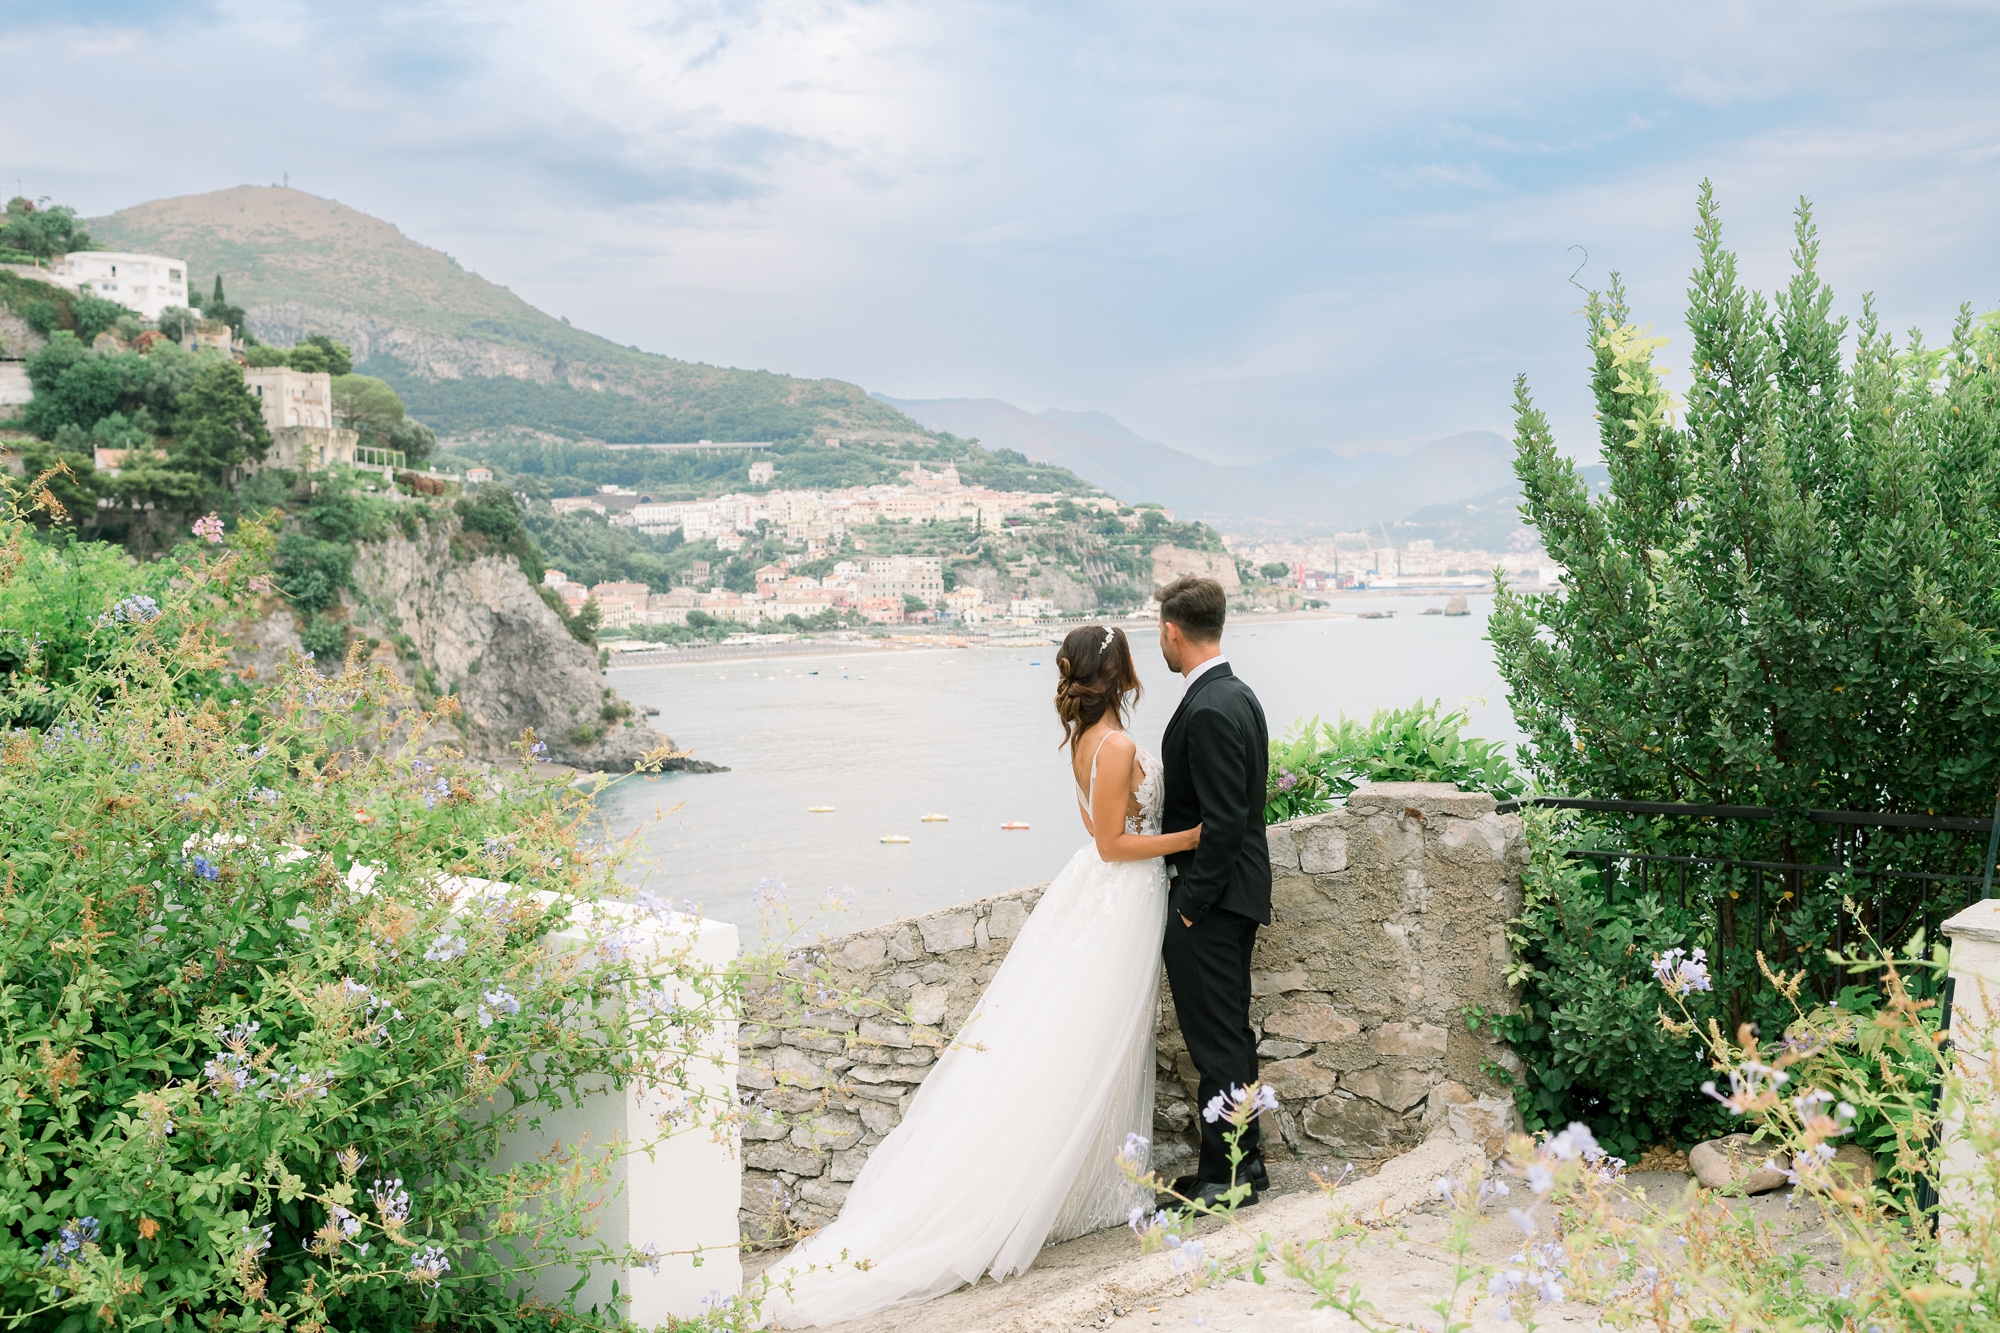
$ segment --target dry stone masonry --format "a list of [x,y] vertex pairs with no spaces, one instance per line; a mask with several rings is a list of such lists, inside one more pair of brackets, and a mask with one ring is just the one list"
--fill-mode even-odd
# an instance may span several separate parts
[[[1519,819],[1496,814],[1493,798],[1441,784],[1379,784],[1356,791],[1345,808],[1271,828],[1275,920],[1260,935],[1254,961],[1252,1019],[1261,1037],[1262,1075],[1282,1100],[1265,1138],[1268,1153],[1383,1158],[1427,1138],[1455,1138],[1497,1153],[1516,1118],[1498,1071],[1519,1070],[1511,1051],[1465,1023],[1467,1006],[1506,1011],[1517,1003],[1505,983],[1505,923],[1518,914],[1525,851]],[[743,1222],[747,1237],[761,1241],[832,1219],[870,1151],[900,1122],[921,1082],[989,982],[1044,890],[1036,886],[916,919],[899,921],[832,940],[792,969],[805,988],[806,1009],[755,995],[746,1012],[739,1086],[762,1109],[745,1128]],[[1170,1176],[1193,1160],[1198,1119],[1193,1072],[1163,980],[1158,1039],[1155,1169]]]

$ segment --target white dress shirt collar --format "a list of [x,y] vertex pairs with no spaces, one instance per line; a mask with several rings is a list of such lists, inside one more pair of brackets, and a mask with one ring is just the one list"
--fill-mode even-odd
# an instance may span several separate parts
[[1184,675],[1184,688],[1190,687],[1202,674],[1215,667],[1226,664],[1227,660],[1226,656],[1219,654],[1189,669]]

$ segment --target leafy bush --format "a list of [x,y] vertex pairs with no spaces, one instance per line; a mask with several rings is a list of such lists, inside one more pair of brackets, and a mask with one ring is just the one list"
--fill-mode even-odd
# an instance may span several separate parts
[[323,615],[313,615],[300,634],[301,648],[319,662],[330,665],[338,662],[346,655],[348,639],[346,627],[341,623]]
[[[47,540],[18,543],[10,552],[19,560],[0,598],[0,689],[6,702],[0,725],[46,727],[54,723],[64,694],[94,680],[122,643],[134,618],[159,619],[156,632],[171,636],[184,628],[169,592],[175,565],[170,561],[139,563],[114,544],[78,541],[64,531]],[[182,678],[190,692],[216,691],[221,685],[213,671]]]
[[544,571],[541,556],[525,528],[515,496],[503,485],[489,483],[474,493],[461,497],[454,506],[462,527],[454,539],[453,550],[462,558],[485,554],[513,554],[529,581],[539,584]]
[[[1589,1125],[1613,1152],[1632,1161],[1654,1143],[1702,1138],[1724,1130],[1726,1117],[1698,1088],[1711,1075],[1697,1046],[1663,1027],[1653,961],[1691,939],[1691,919],[1655,892],[1638,892],[1627,879],[1609,885],[1594,866],[1567,853],[1595,842],[1595,829],[1577,814],[1528,807],[1521,812],[1531,859],[1523,874],[1523,914],[1508,925],[1510,984],[1520,987],[1521,1005],[1512,1014],[1468,1013],[1471,1026],[1487,1025],[1511,1047],[1524,1068],[1517,1076],[1493,1071],[1513,1084],[1515,1101],[1531,1131],[1556,1130],[1576,1120]],[[1700,1010],[1706,1018],[1718,1012],[1711,1003]]]
[[275,564],[276,586],[298,610],[309,614],[321,611],[338,601],[340,593],[350,585],[354,549],[349,543],[323,540],[298,532],[287,532],[278,542]]
[[1524,788],[1520,778],[1498,744],[1461,735],[1469,716],[1462,710],[1443,712],[1441,701],[1419,701],[1406,710],[1377,710],[1366,725],[1342,715],[1336,723],[1324,724],[1317,718],[1297,721],[1282,739],[1272,740],[1265,822],[1275,823],[1325,811],[1360,785],[1373,782],[1451,782],[1467,790],[1487,792],[1503,800],[1520,795]]
[[116,327],[120,320],[130,315],[130,311],[120,303],[96,296],[88,292],[77,292],[71,303],[71,314],[76,334],[85,345],[92,343],[99,335]]
[[[0,1079],[10,1106],[0,1137],[0,1319],[48,1330],[426,1330],[615,1325],[618,1313],[530,1303],[520,1294],[549,1263],[648,1260],[587,1239],[616,1154],[648,1145],[570,1145],[560,1154],[499,1166],[500,1143],[533,1115],[638,1077],[686,1107],[677,1133],[707,1133],[732,1110],[702,1101],[690,1065],[737,983],[686,964],[676,1007],[629,956],[622,916],[602,914],[612,867],[580,839],[582,801],[532,772],[488,773],[429,750],[426,731],[444,718],[410,711],[388,675],[370,669],[324,677],[298,661],[249,701],[190,696],[220,657],[209,619],[241,598],[254,562],[206,544],[168,560],[156,612],[121,616],[107,598],[100,656],[63,679],[12,672],[0,708],[15,718],[46,709],[48,725],[0,735],[0,975]],[[21,517],[0,515],[0,613],[12,614],[33,571],[48,568]],[[587,932],[585,947],[565,949],[547,938],[563,926]]]

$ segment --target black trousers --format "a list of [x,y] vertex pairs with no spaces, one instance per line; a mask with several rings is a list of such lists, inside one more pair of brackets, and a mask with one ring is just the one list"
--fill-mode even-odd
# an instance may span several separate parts
[[[1251,958],[1258,922],[1218,907],[1191,926],[1184,925],[1177,914],[1169,912],[1163,949],[1164,963],[1182,1033],[1199,1077],[1199,1112],[1219,1093],[1232,1086],[1247,1087],[1258,1077],[1256,1038],[1248,1016],[1251,993]],[[1202,1120],[1198,1175],[1204,1182],[1232,1184],[1226,1118],[1213,1122]],[[1243,1132],[1239,1145],[1245,1155],[1239,1173],[1261,1158],[1258,1123],[1253,1120]]]

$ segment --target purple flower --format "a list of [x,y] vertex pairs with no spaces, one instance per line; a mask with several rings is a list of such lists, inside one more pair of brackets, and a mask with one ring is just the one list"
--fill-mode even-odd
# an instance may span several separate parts
[[196,875],[203,879],[213,881],[219,879],[219,868],[205,857],[197,854],[190,862],[191,867]]
[[477,1015],[480,1028],[489,1027],[495,1020],[495,1014],[518,1015],[522,1009],[519,1001],[503,988],[495,988],[484,993],[485,1003],[478,1007]]
[[450,1270],[451,1264],[441,1249],[435,1246],[428,1246],[411,1255],[409,1279],[421,1285],[437,1285],[444,1274]]
[[1705,950],[1697,947],[1690,956],[1678,947],[1655,957],[1652,966],[1657,981],[1671,994],[1681,998],[1694,991],[1713,991],[1712,982],[1707,968]]
[[1298,784],[1298,775],[1288,770],[1281,770],[1277,788],[1282,792],[1289,792]]

